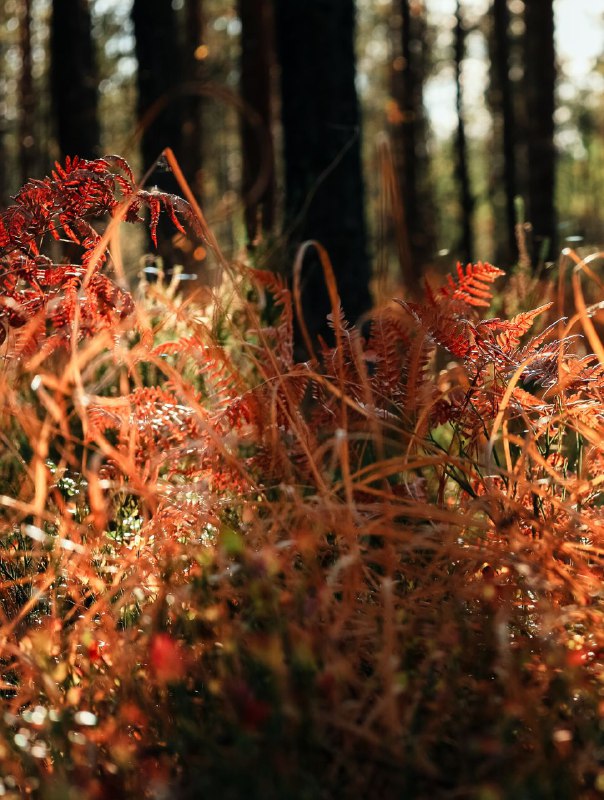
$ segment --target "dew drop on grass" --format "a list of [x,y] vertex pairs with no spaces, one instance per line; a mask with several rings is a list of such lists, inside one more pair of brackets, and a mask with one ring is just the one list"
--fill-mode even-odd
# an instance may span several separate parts
[[74,719],[77,724],[85,726],[93,726],[97,724],[97,719],[96,715],[88,711],[80,711],[75,714]]

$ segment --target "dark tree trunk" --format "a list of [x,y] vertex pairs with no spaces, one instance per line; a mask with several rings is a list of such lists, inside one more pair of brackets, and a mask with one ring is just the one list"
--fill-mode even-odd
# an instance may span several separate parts
[[415,281],[419,281],[426,263],[433,253],[434,241],[433,219],[428,177],[428,129],[423,100],[423,90],[427,66],[427,25],[423,4],[400,0],[400,27],[395,26],[393,34],[400,42],[394,41],[392,65],[392,93],[398,112],[392,126],[393,151],[409,248],[409,254],[399,253],[399,257],[411,259],[410,265],[402,265],[404,275],[414,277]]
[[87,0],[53,0],[51,30],[51,86],[59,149],[62,157],[76,155],[87,158],[98,157],[100,149],[100,128],[98,114],[98,80],[94,44],[92,37],[90,9]]
[[553,0],[531,0],[525,4],[525,92],[527,107],[528,175],[528,218],[532,225],[534,246],[533,263],[537,263],[541,255],[546,259],[553,258],[556,250],[555,176],[556,170],[556,152],[554,140],[554,120],[556,69],[554,35],[554,19]]
[[[9,160],[7,142],[10,125],[6,114],[0,114],[0,208],[3,208],[10,203],[10,196],[13,190],[17,189],[16,183],[18,176],[13,174],[13,169]],[[5,110],[8,105],[9,93],[6,80],[0,80],[0,103]],[[0,37],[0,63],[5,64],[9,47],[9,43],[5,37]],[[6,25],[8,14],[3,4],[0,8],[0,24],[4,30]]]
[[[3,209],[10,203],[10,184],[12,176],[9,171],[8,166],[9,161],[8,159],[6,142],[7,136],[7,128],[6,121],[0,117],[0,208]],[[4,101],[5,97],[3,94],[0,94],[0,101]]]
[[182,99],[179,95],[182,84],[182,62],[176,15],[169,0],[134,0],[132,11],[135,35],[135,51],[138,63],[137,83],[138,91],[138,118],[144,128],[142,136],[141,148],[145,170],[151,166],[166,147],[172,147],[178,159],[182,157],[181,147],[182,137]]
[[[343,309],[348,319],[353,321],[370,308],[369,276],[360,141],[360,114],[355,85],[355,58],[354,49],[355,9],[353,0],[276,0],[276,30],[281,69],[281,104],[285,157],[286,199],[286,222],[291,242],[296,243],[315,238],[327,249],[334,267]],[[325,319],[330,307],[321,268],[316,258],[307,258],[304,269],[304,313],[311,335],[328,334]]]
[[474,248],[473,231],[474,198],[472,192],[468,164],[468,152],[465,125],[465,117],[463,105],[462,68],[465,53],[465,29],[461,2],[457,1],[456,13],[454,56],[456,88],[456,103],[458,122],[456,141],[456,176],[458,181],[460,194],[461,217],[460,258],[466,262],[472,261]]
[[274,222],[275,183],[272,128],[271,77],[273,61],[273,25],[271,4],[266,0],[238,0],[238,10],[242,26],[241,39],[240,91],[245,107],[242,117],[242,142],[243,172],[242,189],[244,197],[246,230],[249,245],[253,245],[258,236],[270,232]]
[[[498,191],[499,187],[503,186],[505,226],[500,226],[501,234],[497,243],[498,261],[507,264],[513,264],[517,258],[515,197],[518,193],[516,155],[516,118],[510,70],[511,65],[509,29],[510,25],[510,17],[507,0],[493,0],[492,13],[491,47],[492,51],[491,66],[491,104],[493,112],[496,139],[493,166],[494,192]],[[498,217],[499,207],[496,205],[496,213]]]
[[202,196],[203,135],[202,124],[203,103],[201,91],[203,83],[203,66],[206,53],[203,43],[204,27],[202,0],[185,0],[185,55],[186,81],[192,86],[183,102],[182,145],[182,166],[198,198]]
[[36,163],[35,118],[35,99],[32,70],[31,17],[31,0],[24,0],[21,11],[20,32],[21,71],[19,85],[19,161],[21,182],[24,183],[35,174]]
[[[147,183],[169,193],[181,193],[176,180],[159,159],[164,149],[169,147],[173,150],[178,161],[187,171],[186,154],[183,150],[183,125],[187,100],[183,92],[183,57],[176,14],[169,0],[133,0],[132,17],[135,35],[135,53],[138,61],[137,82],[138,93],[137,110],[139,124],[142,128],[141,151],[144,170],[153,168]],[[183,261],[183,253],[177,253],[172,243],[174,228],[165,216],[161,214],[158,229],[158,249],[164,271],[170,272],[174,265]],[[149,238],[149,251],[154,249]]]

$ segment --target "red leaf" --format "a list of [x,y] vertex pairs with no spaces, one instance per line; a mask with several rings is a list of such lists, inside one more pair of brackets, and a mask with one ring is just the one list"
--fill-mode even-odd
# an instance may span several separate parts
[[181,644],[168,634],[164,633],[158,633],[153,636],[150,643],[150,651],[149,660],[156,679],[161,683],[168,683],[180,681],[184,678],[186,667],[185,659]]

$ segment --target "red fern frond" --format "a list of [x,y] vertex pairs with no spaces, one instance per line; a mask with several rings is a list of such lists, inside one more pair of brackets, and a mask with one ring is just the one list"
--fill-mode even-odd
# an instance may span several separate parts
[[428,333],[434,341],[446,349],[456,358],[467,359],[476,355],[475,340],[475,328],[470,321],[461,317],[445,306],[432,306],[398,300],[396,301],[412,316],[420,329]]
[[411,344],[406,365],[406,380],[404,404],[403,408],[406,413],[413,413],[424,404],[425,399],[424,394],[427,378],[426,369],[435,348],[430,338],[420,333],[416,336]]
[[282,369],[288,369],[292,367],[294,362],[293,353],[293,305],[291,291],[282,277],[276,273],[266,270],[248,270],[249,275],[257,286],[263,291],[269,292],[272,297],[278,312],[278,323],[274,326],[263,328],[262,334],[270,339],[277,361]]
[[406,362],[410,340],[408,331],[399,315],[392,312],[380,314],[372,320],[369,340],[364,354],[368,364],[372,366],[371,382],[375,393],[391,399],[400,398],[403,384],[404,367]]
[[489,307],[492,298],[491,284],[499,277],[505,274],[502,270],[486,262],[479,262],[475,264],[467,263],[465,270],[459,261],[457,267],[457,280],[448,275],[447,284],[439,290],[440,296],[463,302],[469,306],[480,307]]
[[[192,219],[188,204],[179,198],[156,191],[150,192],[138,190],[131,170],[126,161],[114,155],[90,161],[76,157],[66,159],[64,164],[57,163],[49,178],[28,181],[14,197],[14,204],[0,214],[0,325],[3,329],[20,327],[44,310],[52,328],[44,345],[46,350],[69,341],[75,312],[80,314],[79,336],[86,336],[119,323],[133,308],[132,297],[102,273],[109,261],[109,251],[97,252],[100,237],[91,222],[114,212],[126,198],[130,205],[125,219],[131,222],[141,221],[138,213],[145,204],[151,210],[151,233],[155,242],[159,213],[164,210],[179,230],[185,232],[175,212]],[[81,263],[55,264],[39,250],[47,235],[57,239],[65,238],[82,248]],[[81,284],[85,273],[87,277],[86,287]]]
[[488,330],[495,334],[495,339],[500,348],[506,353],[510,353],[519,347],[521,339],[531,328],[536,318],[551,308],[553,304],[551,302],[530,311],[518,314],[510,320],[502,320],[497,318],[490,320],[483,321],[476,326],[479,331]]

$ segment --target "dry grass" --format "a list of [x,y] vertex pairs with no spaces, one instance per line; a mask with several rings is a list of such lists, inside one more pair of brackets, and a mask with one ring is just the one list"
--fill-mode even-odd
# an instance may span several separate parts
[[[305,365],[293,361],[294,299],[274,276],[224,261],[199,215],[196,221],[222,264],[225,278],[210,303],[179,298],[176,283],[144,285],[135,294],[132,314],[85,336],[74,317],[66,343],[50,351],[24,347],[24,328],[8,329],[2,378],[0,657],[4,710],[0,730],[4,796],[54,798],[148,797],[295,798],[385,797],[560,798],[597,797],[604,789],[602,734],[604,670],[602,472],[604,466],[601,346],[579,283],[590,264],[577,258],[572,279],[578,315],[527,340],[529,328],[556,313],[521,314],[509,322],[479,318],[497,273],[484,265],[461,271],[442,291],[433,290],[423,302],[376,311],[368,342],[333,312],[336,348],[326,348]],[[123,276],[111,227],[96,252],[111,247],[103,271]],[[77,294],[83,303],[96,264],[89,258]],[[596,356],[587,358],[574,334],[581,324]],[[25,330],[38,330],[45,306],[26,323]],[[327,255],[321,254],[334,293]]]

